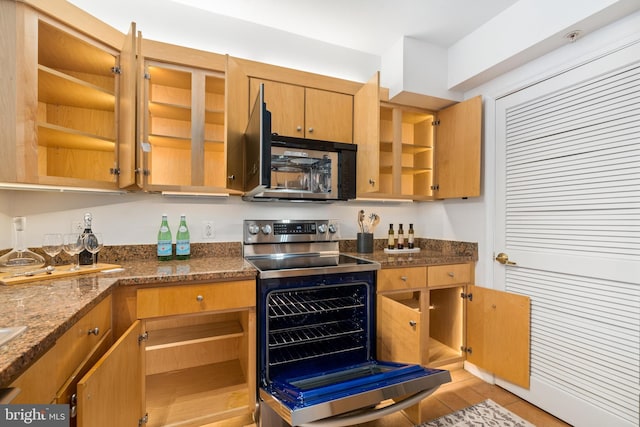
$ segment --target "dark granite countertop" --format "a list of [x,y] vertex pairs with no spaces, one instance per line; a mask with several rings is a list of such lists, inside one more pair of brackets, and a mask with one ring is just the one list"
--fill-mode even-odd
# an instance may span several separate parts
[[[37,281],[18,285],[0,285],[0,327],[27,325],[27,329],[17,337],[0,347],[0,388],[7,386],[34,362],[55,344],[56,340],[61,336],[77,321],[111,293],[116,286],[161,285],[251,279],[255,277],[258,271],[242,258],[240,245],[236,243],[196,246],[190,260],[161,262],[154,259],[155,245],[138,245],[117,248],[103,248],[101,261],[121,265],[122,271],[85,274],[71,277]],[[421,249],[419,253],[388,254],[383,251],[386,241],[376,239],[374,253],[368,254],[356,253],[355,241],[340,241],[340,251],[379,262],[383,268],[406,266],[419,266],[471,262],[478,260],[477,244],[473,243],[420,239],[417,243]],[[69,261],[56,258],[56,263]]]
[[227,257],[214,257],[194,258],[187,261],[176,261],[160,262],[156,260],[142,261],[118,261],[124,270],[111,273],[94,273],[55,279],[38,281],[16,285],[0,285],[0,327],[28,326],[23,333],[0,347],[0,388],[8,386],[12,382],[29,366],[54,345],[56,340],[61,336],[77,321],[111,293],[115,286],[144,285],[148,284],[171,285],[197,282],[239,280],[255,278],[257,271],[239,255]]

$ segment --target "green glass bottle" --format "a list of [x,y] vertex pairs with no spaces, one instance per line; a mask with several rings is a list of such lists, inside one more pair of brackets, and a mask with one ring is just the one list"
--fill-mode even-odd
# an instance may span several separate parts
[[190,255],[190,236],[188,228],[186,222],[186,216],[181,214],[178,230],[176,236],[176,259],[181,260],[185,260],[189,259]]
[[167,261],[173,259],[172,252],[172,237],[170,229],[168,224],[167,215],[163,213],[161,225],[158,233],[157,246],[157,254],[158,260],[163,261]]

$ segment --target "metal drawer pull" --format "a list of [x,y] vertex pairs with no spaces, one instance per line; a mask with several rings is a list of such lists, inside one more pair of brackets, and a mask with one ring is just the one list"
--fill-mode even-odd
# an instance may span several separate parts
[[196,299],[198,302],[202,302],[204,299],[205,298],[201,295],[197,295]]
[[409,281],[408,280],[408,277],[406,276],[401,276],[400,279],[405,282]]
[[410,326],[414,328],[415,328],[417,324],[416,321],[412,320],[410,320],[409,323]]
[[99,335],[100,331],[98,327],[93,328],[88,330],[88,335]]
[[448,272],[448,276],[453,278],[454,276],[454,272]]

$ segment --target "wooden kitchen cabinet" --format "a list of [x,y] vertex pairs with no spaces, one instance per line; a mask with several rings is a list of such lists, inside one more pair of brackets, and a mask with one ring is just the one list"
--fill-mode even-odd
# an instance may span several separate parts
[[139,42],[141,46],[141,74],[139,114],[140,154],[141,186],[147,191],[194,191],[227,193],[226,188],[226,142],[225,133],[226,87],[225,78],[226,56],[143,39]]
[[276,81],[267,80],[256,78],[250,78],[250,105],[252,105],[258,93],[260,84],[264,84],[265,102],[272,118],[272,132],[280,135],[339,142],[353,143],[353,95],[324,90]]
[[473,286],[473,265],[469,263],[434,266],[384,269],[379,272],[377,295],[377,350],[379,359],[410,363],[415,363],[435,367],[466,360],[507,380],[523,387],[528,387],[529,369],[529,297]]
[[78,383],[78,426],[136,425],[141,418],[150,426],[177,425],[198,425],[232,419],[250,423],[255,406],[256,385],[255,336],[255,280],[139,288],[136,293],[137,320],[83,379]]
[[126,36],[116,31],[66,2],[32,0],[27,2],[3,2],[3,19],[8,19],[14,32],[4,31],[8,44],[1,54],[4,63],[14,79],[3,79],[3,93],[10,101],[2,104],[2,126],[6,137],[1,139],[3,158],[10,159],[0,173],[0,180],[22,183],[113,189],[125,188],[133,184],[135,149],[135,122],[132,108],[135,104],[135,24]]
[[366,198],[426,200],[480,196],[481,111],[481,96],[451,106],[439,111],[434,111],[386,102],[379,85],[379,75],[377,74],[354,95],[355,110],[354,121],[354,141],[358,146],[358,174],[357,197]]
[[12,383],[10,387],[17,387],[22,390],[11,403],[47,404],[51,403],[70,404],[73,411],[76,405],[72,398],[76,391],[76,385],[79,380],[91,367],[96,360],[106,352],[113,342],[111,323],[112,319],[112,298],[108,296],[75,323],[58,339],[53,347]]
[[[377,295],[377,355],[379,359],[407,363],[415,363],[431,367],[438,367],[465,360],[506,380],[525,388],[529,386],[530,298],[473,285],[473,263],[446,265],[384,269],[379,272]],[[405,410],[405,414],[416,424],[424,422],[419,404]]]

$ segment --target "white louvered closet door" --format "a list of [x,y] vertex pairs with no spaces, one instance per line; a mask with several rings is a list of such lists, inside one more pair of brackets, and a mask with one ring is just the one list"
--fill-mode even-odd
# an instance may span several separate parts
[[499,384],[575,426],[639,426],[640,359],[640,44],[636,44],[499,99],[496,103],[496,222],[495,252],[505,252],[516,265],[494,264],[495,288],[531,296],[531,389],[527,391],[505,383]]

